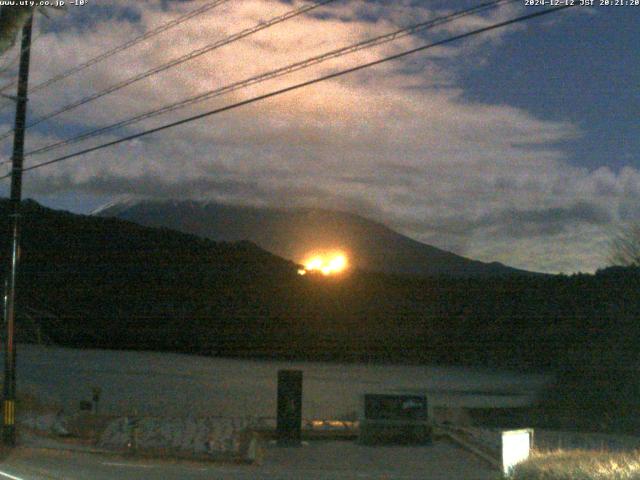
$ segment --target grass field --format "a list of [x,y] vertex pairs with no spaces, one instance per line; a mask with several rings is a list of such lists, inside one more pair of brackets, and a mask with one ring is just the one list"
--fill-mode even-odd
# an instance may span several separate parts
[[526,461],[516,466],[509,478],[516,480],[631,480],[640,479],[640,451],[626,452],[616,452],[577,450],[557,450],[550,452],[543,452],[534,454]]

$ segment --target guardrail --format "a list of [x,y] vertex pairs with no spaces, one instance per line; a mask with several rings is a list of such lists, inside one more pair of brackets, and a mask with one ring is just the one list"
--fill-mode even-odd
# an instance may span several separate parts
[[438,430],[449,438],[455,443],[469,451],[485,461],[495,468],[508,475],[513,466],[529,457],[530,452],[534,444],[534,429],[505,430],[485,429],[466,427],[462,427],[447,425],[439,425]]

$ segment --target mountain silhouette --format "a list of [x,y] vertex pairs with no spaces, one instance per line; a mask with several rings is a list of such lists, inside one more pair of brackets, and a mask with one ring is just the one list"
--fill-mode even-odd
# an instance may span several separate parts
[[372,220],[353,214],[340,211],[308,208],[286,209],[227,205],[218,203],[191,201],[142,201],[118,201],[95,211],[95,215],[119,218],[147,226],[168,228],[218,241],[238,241],[247,240],[276,255],[302,264],[314,252],[339,250],[347,254],[350,265],[361,270],[394,274],[427,275],[481,276],[488,275],[531,274],[496,262],[486,263],[474,260],[416,241]]

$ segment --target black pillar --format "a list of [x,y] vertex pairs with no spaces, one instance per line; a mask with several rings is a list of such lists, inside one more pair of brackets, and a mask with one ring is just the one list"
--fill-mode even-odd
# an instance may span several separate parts
[[302,402],[302,386],[303,372],[298,370],[279,370],[278,375],[277,419],[277,431],[278,445],[285,446],[299,446],[301,442]]

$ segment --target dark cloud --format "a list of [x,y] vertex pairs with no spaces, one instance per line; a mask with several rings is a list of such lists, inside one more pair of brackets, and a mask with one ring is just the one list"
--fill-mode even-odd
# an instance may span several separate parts
[[578,224],[596,225],[600,226],[611,224],[612,216],[608,210],[594,203],[581,201],[567,207],[534,208],[522,210],[514,209],[509,209],[483,216],[477,221],[472,223],[474,228],[483,228],[494,229],[514,239],[536,236],[554,236],[574,228]]
[[128,5],[124,5],[113,2],[97,2],[93,0],[88,1],[93,3],[88,7],[79,8],[70,6],[63,12],[53,12],[51,15],[55,21],[50,21],[46,18],[40,17],[36,24],[40,29],[43,34],[67,32],[71,30],[81,33],[93,30],[97,25],[109,22],[124,22],[137,24],[141,21],[142,13],[139,7],[136,3],[132,2]]

